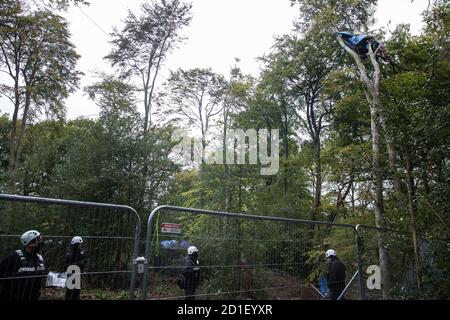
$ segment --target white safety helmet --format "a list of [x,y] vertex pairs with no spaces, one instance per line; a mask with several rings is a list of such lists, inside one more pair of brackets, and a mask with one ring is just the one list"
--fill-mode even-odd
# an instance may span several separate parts
[[331,249],[330,249],[326,251],[326,258],[333,257],[331,256],[336,256],[336,254],[335,250]]
[[83,239],[79,236],[74,236],[76,237],[73,237],[71,241],[71,245],[77,244],[81,244],[83,243]]
[[191,255],[195,252],[199,252],[198,251],[197,247],[193,246],[190,246],[187,250],[188,254]]
[[20,239],[21,243],[24,247],[26,246],[32,241],[37,238],[41,236],[40,232],[39,232],[35,230],[29,230],[22,234],[21,238]]

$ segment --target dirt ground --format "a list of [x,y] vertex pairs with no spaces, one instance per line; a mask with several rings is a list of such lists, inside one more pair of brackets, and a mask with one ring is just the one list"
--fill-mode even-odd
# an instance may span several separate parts
[[[241,284],[241,292],[231,294],[233,299],[254,300],[262,299],[271,300],[319,300],[321,297],[311,286],[304,283],[297,278],[285,273],[267,270],[264,274],[265,284],[264,289],[256,290],[254,282],[243,277]],[[172,300],[182,300],[184,292],[176,285],[177,278],[173,277],[161,277],[153,274],[151,285],[148,291],[147,298],[153,300],[167,299]],[[124,300],[128,299],[128,290],[92,289],[85,289],[81,291],[81,299],[86,300]],[[207,300],[226,299],[231,297],[225,297],[219,294],[211,292],[206,281],[197,289],[198,300]],[[65,295],[65,289],[61,288],[46,288],[41,291],[41,300],[63,300]],[[138,280],[136,287],[137,289],[141,287]],[[139,291],[136,298],[139,299]]]
[[[234,292],[227,296],[224,296],[217,292],[212,292],[208,286],[207,282],[202,284],[197,291],[197,300],[233,299],[246,300],[318,300],[322,298],[311,286],[288,274],[275,271],[266,270],[263,277],[265,283],[264,288],[258,290],[258,285],[255,284],[254,279],[251,279],[243,274],[241,280],[241,292]],[[170,277],[159,277],[154,275],[151,282],[147,295],[147,299],[183,299],[184,292],[176,286],[176,278]]]
[[268,288],[283,288],[281,289],[266,290],[267,295],[267,299],[272,300],[319,300],[320,296],[313,288],[307,285],[298,279],[287,274],[267,271]]

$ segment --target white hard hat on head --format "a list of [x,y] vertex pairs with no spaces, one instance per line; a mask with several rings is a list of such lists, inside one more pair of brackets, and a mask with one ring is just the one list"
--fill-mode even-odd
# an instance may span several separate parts
[[29,230],[22,234],[22,235],[20,239],[21,243],[23,246],[27,246],[30,242],[37,238],[41,235],[39,231],[33,230]]
[[197,247],[193,246],[190,246],[187,250],[188,254],[190,255],[194,253],[194,252],[198,252],[198,251]]
[[330,249],[326,251],[326,258],[334,256],[336,256],[336,254],[335,250],[331,249]]
[[72,245],[77,244],[81,244],[83,243],[83,239],[79,236],[76,236],[72,238],[71,243]]

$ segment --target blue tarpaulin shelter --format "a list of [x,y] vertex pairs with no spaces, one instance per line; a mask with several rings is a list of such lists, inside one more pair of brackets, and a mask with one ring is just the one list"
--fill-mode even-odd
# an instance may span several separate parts
[[388,61],[387,57],[386,52],[383,45],[372,36],[369,35],[359,34],[356,35],[348,32],[337,32],[342,38],[346,45],[358,54],[361,58],[366,58],[369,52],[369,45],[372,45],[372,50],[377,52],[377,58],[381,58],[386,61]]

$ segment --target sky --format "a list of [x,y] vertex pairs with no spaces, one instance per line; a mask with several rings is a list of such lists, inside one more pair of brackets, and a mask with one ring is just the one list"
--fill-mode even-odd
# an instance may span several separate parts
[[[211,67],[215,72],[227,75],[236,58],[240,59],[239,66],[244,73],[258,76],[260,68],[257,58],[270,52],[275,36],[289,33],[292,29],[293,22],[299,14],[297,7],[291,7],[289,0],[192,0],[193,21],[182,32],[188,39],[169,55],[161,71],[160,84],[168,76],[169,70]],[[63,15],[68,19],[72,40],[81,56],[77,68],[85,74],[81,80],[80,90],[72,94],[66,101],[68,120],[81,116],[93,118],[97,117],[99,109],[83,92],[83,88],[99,80],[95,74],[97,72],[113,73],[113,70],[103,58],[111,50],[109,33],[116,27],[120,30],[129,9],[137,14],[142,0],[90,0],[91,5],[80,8],[73,6]],[[428,6],[428,0],[380,0],[376,16],[377,22],[376,27],[386,27],[390,24],[391,28],[400,23],[410,23],[412,32],[417,34],[422,27],[421,14]],[[0,113],[7,112],[11,113],[12,108],[7,106],[7,102],[4,98],[0,103]]]

